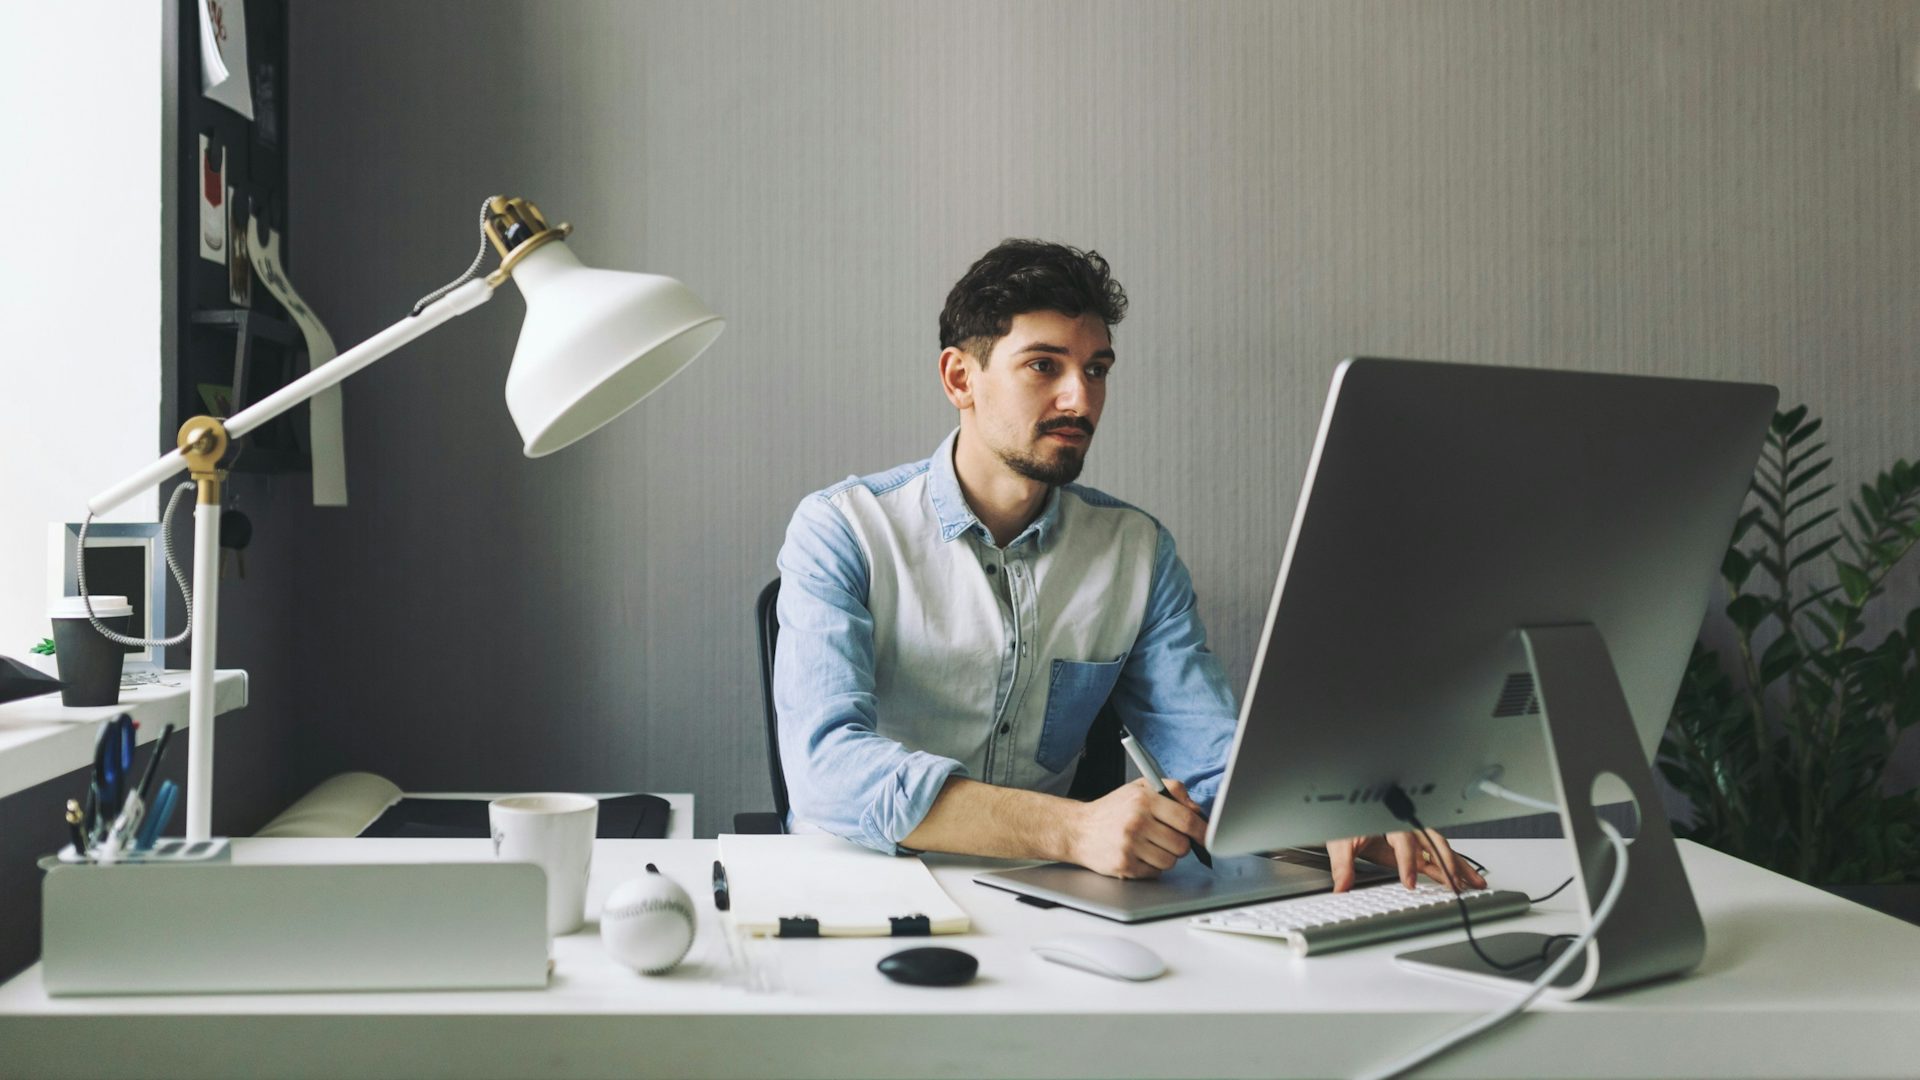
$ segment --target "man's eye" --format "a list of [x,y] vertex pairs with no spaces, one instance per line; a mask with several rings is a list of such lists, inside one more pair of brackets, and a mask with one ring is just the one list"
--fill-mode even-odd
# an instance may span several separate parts
[[1103,381],[1107,377],[1109,370],[1105,365],[1097,364],[1087,366],[1087,372],[1088,376],[1093,379],[1099,381]]
[[1053,373],[1054,363],[1051,359],[1040,359],[1031,362],[1029,366],[1038,373],[1045,374]]

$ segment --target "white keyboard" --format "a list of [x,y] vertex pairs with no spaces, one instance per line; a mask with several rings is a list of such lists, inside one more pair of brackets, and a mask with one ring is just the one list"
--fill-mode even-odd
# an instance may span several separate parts
[[[1202,914],[1188,920],[1193,928],[1286,939],[1299,955],[1312,955],[1456,927],[1462,922],[1459,907],[1450,888],[1424,881],[1412,891],[1395,882],[1335,893],[1327,893]],[[1526,894],[1508,890],[1480,889],[1461,892],[1474,924],[1524,914],[1530,907]]]

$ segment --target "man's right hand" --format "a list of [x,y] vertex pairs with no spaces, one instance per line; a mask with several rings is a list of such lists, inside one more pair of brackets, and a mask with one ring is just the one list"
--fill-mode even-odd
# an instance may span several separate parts
[[1073,827],[1068,860],[1104,875],[1120,878],[1155,877],[1189,852],[1193,840],[1204,840],[1206,822],[1178,780],[1165,780],[1173,799],[1162,796],[1141,777],[1090,803],[1080,804]]

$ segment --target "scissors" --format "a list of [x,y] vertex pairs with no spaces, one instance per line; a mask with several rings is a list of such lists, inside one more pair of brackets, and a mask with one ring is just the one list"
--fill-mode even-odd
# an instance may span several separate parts
[[135,741],[135,726],[130,716],[124,713],[102,725],[96,743],[94,778],[99,790],[96,822],[109,821],[118,816],[127,795]]

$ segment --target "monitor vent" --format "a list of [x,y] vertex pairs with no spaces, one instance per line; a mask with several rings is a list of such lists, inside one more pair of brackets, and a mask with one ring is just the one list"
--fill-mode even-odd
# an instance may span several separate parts
[[1512,673],[1507,676],[1492,714],[1496,718],[1536,715],[1540,713],[1539,699],[1536,694],[1533,679],[1529,672]]

